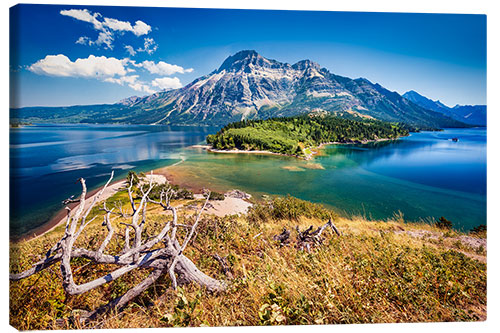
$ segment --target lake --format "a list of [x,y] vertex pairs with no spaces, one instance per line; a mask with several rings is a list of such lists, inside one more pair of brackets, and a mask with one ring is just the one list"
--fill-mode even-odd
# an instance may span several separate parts
[[[10,235],[21,235],[45,223],[62,207],[61,201],[82,191],[77,178],[84,177],[90,189],[96,188],[107,180],[111,170],[115,170],[115,179],[124,178],[128,170],[143,171],[165,167],[177,183],[194,187],[207,187],[221,191],[237,188],[259,197],[264,194],[277,195],[290,195],[336,208],[341,213],[347,215],[361,215],[371,219],[387,219],[400,210],[408,220],[415,221],[443,216],[452,221],[456,229],[467,230],[480,224],[486,224],[486,129],[450,129],[440,132],[421,132],[398,140],[360,145],[328,145],[321,155],[308,162],[284,156],[248,154],[218,154],[188,147],[203,142],[207,134],[215,133],[218,128],[168,126],[85,125],[37,125],[10,130],[11,213],[10,222]],[[459,137],[459,142],[452,142],[452,137]]]

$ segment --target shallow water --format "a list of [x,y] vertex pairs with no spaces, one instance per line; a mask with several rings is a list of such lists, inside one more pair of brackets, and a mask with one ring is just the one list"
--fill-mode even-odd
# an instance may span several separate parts
[[[386,219],[400,210],[408,220],[417,221],[421,219],[447,217],[459,229],[467,230],[477,225],[486,223],[486,129],[472,129],[464,130],[452,129],[441,132],[416,133],[396,141],[375,143],[364,145],[330,145],[325,148],[323,156],[319,156],[310,161],[304,161],[289,157],[246,154],[217,154],[200,151],[177,166],[168,168],[180,182],[193,185],[209,184],[220,189],[239,188],[258,195],[266,193],[280,195],[289,194],[303,199],[330,205],[349,215],[353,214],[375,219]],[[460,137],[459,143],[451,141],[452,137]]]
[[[61,206],[60,202],[71,195],[80,193],[78,178],[83,176],[91,189],[104,183],[111,170],[115,169],[116,179],[124,177],[128,170],[145,171],[166,166],[177,182],[196,187],[209,187],[220,190],[238,188],[258,196],[263,194],[290,195],[335,207],[345,214],[357,214],[376,219],[386,219],[399,210],[410,220],[445,217],[453,222],[455,227],[465,230],[486,222],[486,129],[452,129],[441,132],[416,133],[400,140],[362,145],[330,145],[323,150],[324,154],[308,162],[285,156],[246,154],[217,154],[186,147],[203,142],[207,134],[213,133],[218,129],[201,127],[64,125],[50,126],[44,125],[11,130],[11,234],[19,235],[45,223]],[[459,137],[459,142],[451,142],[451,137]]]

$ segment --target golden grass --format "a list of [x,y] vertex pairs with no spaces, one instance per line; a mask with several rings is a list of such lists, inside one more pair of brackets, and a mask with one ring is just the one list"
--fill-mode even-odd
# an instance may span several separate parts
[[[427,238],[413,237],[402,231],[427,231],[442,235],[441,231],[425,223],[407,224],[401,216],[389,221],[368,221],[362,217],[336,218],[335,224],[343,233],[343,237],[336,237],[327,229],[324,244],[309,252],[297,250],[293,245],[281,247],[272,238],[285,227],[291,230],[295,239],[295,227],[319,226],[327,221],[316,218],[300,216],[291,220],[267,218],[263,221],[236,216],[221,218],[212,216],[203,218],[195,237],[185,253],[204,272],[219,279],[226,279],[218,263],[211,255],[216,254],[227,258],[233,277],[226,292],[213,295],[195,285],[184,286],[176,291],[169,289],[170,282],[165,276],[119,313],[109,313],[86,327],[99,328],[194,326],[215,326],[405,322],[450,321],[469,321],[486,320],[486,265],[472,256],[483,255],[465,247],[455,249],[452,241],[445,243],[447,239],[460,234],[452,231],[442,242]],[[67,298],[61,285],[59,267],[55,266],[22,281],[12,282],[10,286],[10,319],[13,326],[21,330],[61,328],[81,328],[80,324],[68,319],[80,309],[91,310],[124,292],[148,273],[144,270],[131,273],[118,280],[83,295]],[[26,269],[60,238],[63,231],[59,228],[35,240],[11,244],[11,273]],[[93,265],[84,260],[74,260],[73,264],[78,276],[78,283],[89,280],[111,270],[101,265]],[[105,236],[105,228],[95,221],[80,238],[77,245],[96,248]],[[149,212],[149,233],[160,227],[166,217],[160,209],[154,209]],[[189,223],[194,212],[180,210],[180,219]],[[110,252],[120,250],[120,240],[110,243]],[[55,325],[56,319],[63,319],[61,324]],[[112,221],[118,228],[119,218]]]

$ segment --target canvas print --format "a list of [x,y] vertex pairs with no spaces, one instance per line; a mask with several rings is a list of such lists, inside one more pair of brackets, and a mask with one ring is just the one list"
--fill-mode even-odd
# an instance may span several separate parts
[[486,14],[448,14],[171,8],[19,4],[10,8],[10,188],[9,323],[18,330],[113,328],[283,325],[486,321],[486,200]]

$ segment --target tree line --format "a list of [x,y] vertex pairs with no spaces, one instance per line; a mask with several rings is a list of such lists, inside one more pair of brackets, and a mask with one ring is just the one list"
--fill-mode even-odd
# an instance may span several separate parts
[[244,120],[228,124],[215,134],[207,136],[207,143],[216,149],[225,150],[237,149],[246,150],[262,150],[291,155],[304,155],[304,149],[317,146],[323,143],[335,142],[342,143],[362,143],[370,140],[387,139],[393,139],[410,134],[405,126],[398,123],[392,123],[369,119],[365,120],[353,120],[327,115],[313,115],[309,114],[292,117],[274,118],[263,120]]

